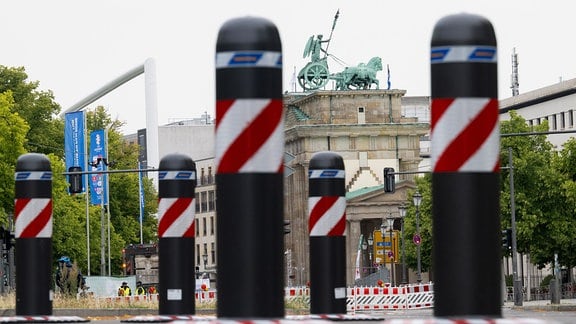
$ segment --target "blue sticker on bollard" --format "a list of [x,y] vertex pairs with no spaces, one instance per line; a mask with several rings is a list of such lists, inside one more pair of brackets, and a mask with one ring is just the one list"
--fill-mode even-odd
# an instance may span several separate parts
[[344,178],[345,174],[344,170],[328,169],[324,169],[326,170],[309,170],[309,177],[310,179],[319,178]]
[[52,172],[41,171],[35,172],[28,171],[26,172],[16,172],[15,175],[15,180],[18,181],[41,180],[52,180]]
[[252,67],[282,68],[282,55],[280,52],[260,51],[240,51],[238,52],[221,52],[216,54],[216,68]]
[[193,171],[160,171],[159,174],[159,180],[195,180],[196,178],[196,173]]
[[443,63],[471,63],[476,62],[487,63],[496,63],[496,47],[490,46],[443,46],[439,47],[431,47],[431,55],[430,59],[432,64]]

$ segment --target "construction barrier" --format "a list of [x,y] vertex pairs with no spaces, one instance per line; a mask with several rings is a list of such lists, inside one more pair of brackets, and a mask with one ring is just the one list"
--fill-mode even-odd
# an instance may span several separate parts
[[[427,283],[394,287],[378,287],[374,286],[358,287],[347,287],[347,312],[369,311],[403,309],[415,309],[432,308],[434,304],[433,283]],[[289,287],[285,288],[285,300],[288,301],[299,298],[305,302],[310,304],[310,291],[309,287],[304,286],[300,287]],[[103,299],[108,303],[129,303],[141,301],[158,302],[158,294],[152,295],[117,297],[108,297]],[[197,302],[204,303],[211,303],[216,301],[217,295],[217,290],[209,290],[207,291],[196,291],[195,296]]]
[[[434,299],[433,292],[433,283],[419,284],[396,287],[376,287],[372,286],[360,287],[351,287],[347,288],[347,312],[364,311],[399,309],[413,309],[432,308]],[[309,301],[310,291],[308,287],[287,287],[285,291],[285,299],[288,300],[302,297],[305,301]]]

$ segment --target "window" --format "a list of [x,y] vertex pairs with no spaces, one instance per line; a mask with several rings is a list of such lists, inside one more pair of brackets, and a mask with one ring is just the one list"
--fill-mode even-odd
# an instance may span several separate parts
[[211,184],[215,182],[214,181],[212,173],[212,167],[208,167],[208,173],[207,180],[207,184]]
[[196,234],[194,235],[199,236],[199,219],[197,218],[195,218],[195,230]]
[[215,245],[215,244],[213,241],[211,244],[211,263],[214,264],[216,263]]
[[365,108],[366,107],[358,107],[358,117],[357,115],[358,120],[358,124],[364,124],[366,123]]
[[564,130],[566,126],[565,123],[565,113],[563,112],[559,114],[560,129],[563,130]]
[[202,233],[203,231],[203,236],[206,236],[207,234],[207,225],[206,218],[204,217],[202,218],[203,222],[202,221],[203,225],[203,228]]
[[200,253],[200,245],[198,244],[196,244],[196,264],[199,265],[200,263],[201,254]]
[[200,207],[200,199],[199,194],[197,191],[195,194],[195,209],[196,213],[200,213],[201,212]]
[[211,216],[210,219],[210,234],[213,235],[214,235],[215,231],[214,216]]
[[573,110],[568,110],[568,114],[567,116],[568,122],[568,126],[569,128],[573,128],[574,125],[573,120]]
[[215,192],[214,190],[210,190],[208,193],[208,211],[214,211],[215,209]]
[[205,191],[203,192],[201,192],[201,207],[200,207],[202,212],[207,212],[207,192]]

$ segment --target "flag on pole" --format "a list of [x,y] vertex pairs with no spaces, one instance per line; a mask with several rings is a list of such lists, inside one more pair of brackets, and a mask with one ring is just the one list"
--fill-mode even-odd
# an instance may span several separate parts
[[388,63],[387,65],[387,90],[390,90],[391,88],[390,71]]
[[294,66],[294,69],[292,77],[290,83],[292,92],[296,92],[296,86],[297,82],[296,75],[296,66]]
[[363,235],[361,234],[359,239],[357,255],[355,269],[355,280],[359,280],[361,277],[360,261],[361,257],[361,252],[363,237]]

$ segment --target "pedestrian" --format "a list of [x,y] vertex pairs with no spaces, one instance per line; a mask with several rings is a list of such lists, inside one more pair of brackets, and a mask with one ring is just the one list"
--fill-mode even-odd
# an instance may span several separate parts
[[58,267],[56,273],[56,279],[55,277],[56,284],[62,294],[69,294],[68,280],[67,280],[69,276],[68,269],[65,265],[70,262],[70,258],[66,256],[62,256],[58,261]]
[[118,292],[118,296],[131,296],[131,290],[127,283],[128,282],[122,282],[122,285],[119,287]]
[[146,293],[146,291],[144,287],[143,286],[141,281],[138,281],[137,284],[136,295],[145,295]]

